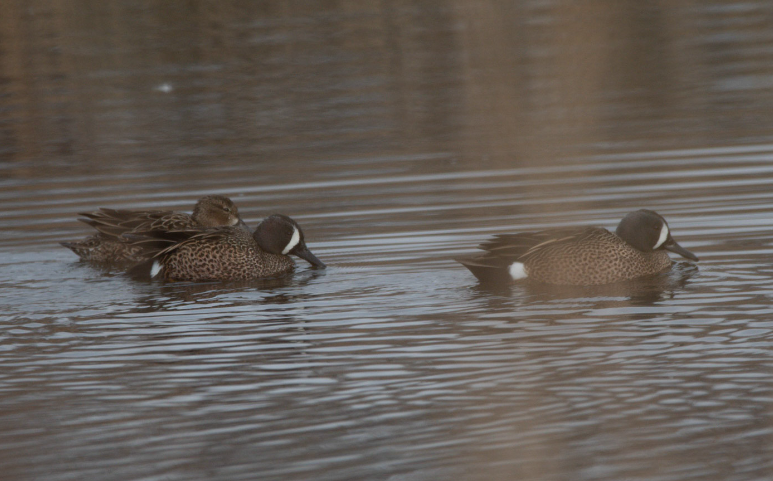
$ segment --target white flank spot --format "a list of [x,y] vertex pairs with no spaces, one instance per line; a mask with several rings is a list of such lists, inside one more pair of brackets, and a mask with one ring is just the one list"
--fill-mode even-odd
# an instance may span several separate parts
[[150,274],[151,278],[155,278],[160,272],[163,268],[163,264],[156,260],[153,263]]
[[154,90],[164,93],[168,93],[173,92],[174,88],[171,83],[162,83],[154,88]]
[[525,270],[524,264],[520,262],[514,262],[509,268],[509,273],[514,280],[518,280],[526,278],[528,275]]
[[295,226],[294,228],[294,232],[290,241],[282,252],[283,255],[285,255],[289,252],[299,243],[300,239],[300,234],[297,228]]
[[657,249],[665,242],[668,237],[669,233],[669,230],[666,224],[664,223],[661,229],[660,235],[658,240],[654,247],[653,246],[653,250]]

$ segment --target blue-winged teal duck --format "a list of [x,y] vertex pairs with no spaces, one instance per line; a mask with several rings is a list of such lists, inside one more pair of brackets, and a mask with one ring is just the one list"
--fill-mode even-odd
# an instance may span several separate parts
[[214,280],[246,280],[278,276],[291,272],[296,267],[289,255],[297,256],[320,268],[326,267],[306,246],[303,232],[298,224],[287,216],[276,214],[263,220],[252,234],[238,227],[221,227],[209,229],[193,229],[181,230],[153,229],[131,235],[136,246],[155,252],[150,274],[152,278],[195,281]]
[[135,231],[155,229],[177,230],[189,228],[225,226],[240,226],[246,230],[247,226],[240,217],[237,208],[229,198],[217,195],[210,195],[202,198],[197,202],[191,214],[157,210],[145,211],[117,210],[103,208],[95,212],[78,214],[85,217],[79,220],[95,228],[99,232],[78,242],[62,242],[61,244],[76,253],[82,260],[119,266],[129,266],[138,264],[147,260],[147,254],[144,249],[129,242],[122,235]]
[[614,235],[602,227],[561,228],[521,234],[499,235],[479,246],[486,252],[476,257],[458,260],[482,282],[507,283],[523,279],[558,285],[594,285],[611,283],[657,273],[669,269],[672,263],[666,251],[670,251],[697,262],[698,257],[680,246],[673,238],[666,220],[654,211],[642,209],[628,214],[619,224]]

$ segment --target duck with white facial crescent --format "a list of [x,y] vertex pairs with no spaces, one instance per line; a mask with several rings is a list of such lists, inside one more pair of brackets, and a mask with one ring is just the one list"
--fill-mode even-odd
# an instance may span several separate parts
[[133,243],[155,251],[154,260],[151,271],[151,277],[172,280],[202,281],[207,280],[246,280],[279,276],[294,271],[295,265],[290,255],[304,259],[317,269],[327,267],[307,247],[302,229],[292,218],[276,213],[263,220],[252,234],[236,227],[220,227],[212,229],[191,229],[179,231],[151,231],[133,235]]
[[477,256],[458,260],[466,267],[483,283],[510,283],[524,279],[550,284],[565,285],[594,285],[611,283],[654,274],[669,269],[673,264],[666,251],[673,252],[693,261],[699,261],[697,256],[679,245],[673,238],[667,221],[654,211],[643,209],[627,214],[619,224],[614,234],[600,227],[584,227],[562,228],[519,234],[498,235],[480,245],[485,252]]

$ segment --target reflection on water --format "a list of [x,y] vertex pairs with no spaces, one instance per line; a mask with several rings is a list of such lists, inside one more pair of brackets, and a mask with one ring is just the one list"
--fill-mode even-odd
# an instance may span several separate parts
[[[9,3],[0,17],[0,333],[0,459],[4,479],[88,480],[305,479],[572,479],[647,480],[766,479],[771,477],[771,342],[773,160],[770,50],[773,12],[767,2],[573,4],[535,0],[521,2],[179,3]],[[318,272],[301,263],[292,277],[244,283],[163,283],[142,281],[81,263],[57,241],[83,237],[89,229],[75,220],[78,213],[99,207],[185,209],[204,194],[231,195],[248,224],[279,211],[301,222],[310,248],[330,267]],[[455,259],[492,234],[586,224],[613,228],[624,214],[646,207],[663,214],[681,244],[702,258],[698,265],[679,261],[669,273],[612,286],[550,289],[531,285],[484,288]]]

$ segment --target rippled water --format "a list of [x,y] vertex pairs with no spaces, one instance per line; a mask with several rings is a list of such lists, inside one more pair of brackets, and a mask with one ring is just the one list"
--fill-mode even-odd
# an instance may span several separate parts
[[[148,2],[74,7],[62,2],[8,6],[0,21],[0,308],[0,462],[3,479],[90,480],[304,479],[741,480],[773,478],[773,308],[773,218],[773,67],[766,59],[773,48],[772,9],[764,2],[638,6],[541,2],[393,2],[341,4],[174,3]],[[300,261],[293,277],[246,283],[149,283],[83,264],[57,243],[89,234],[76,213],[105,207],[190,209],[197,198],[212,193],[230,195],[251,226],[273,211],[291,215],[303,226],[310,249],[330,267],[316,272]],[[679,260],[670,273],[634,282],[590,288],[483,287],[452,258],[472,253],[491,234],[569,225],[615,226],[623,214],[639,208],[652,208],[667,217],[676,240],[702,258],[698,265]]]

